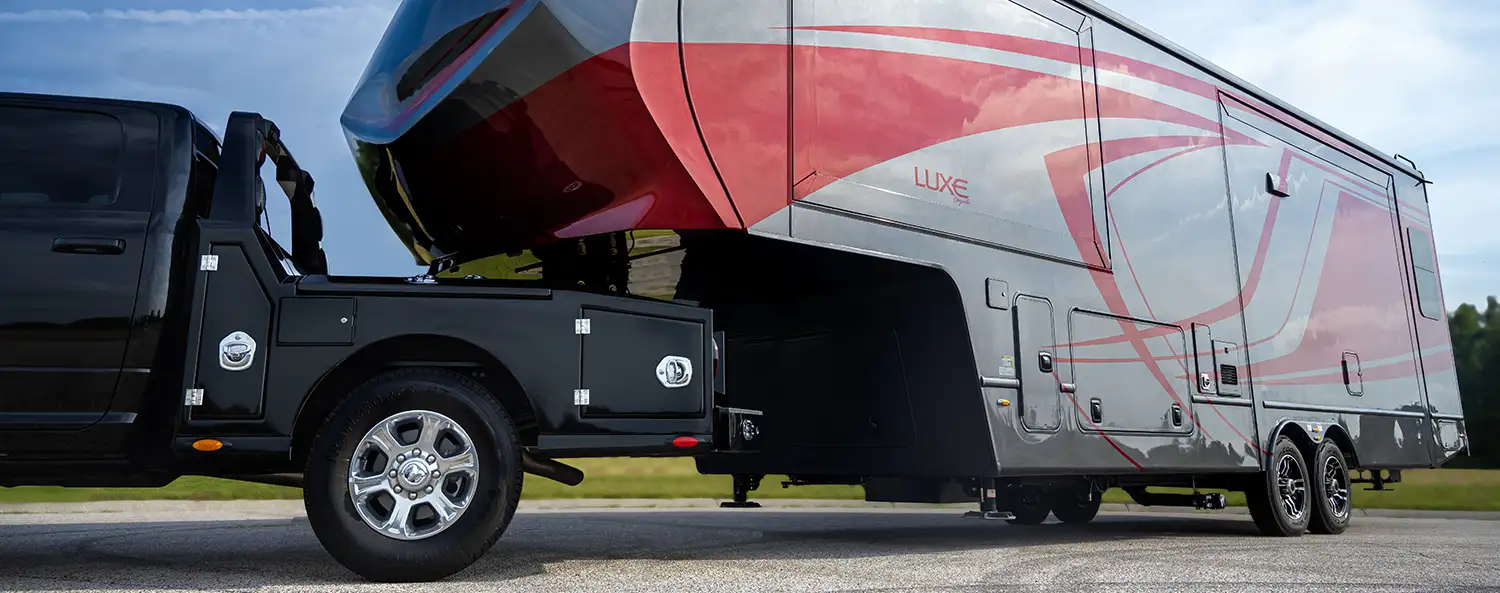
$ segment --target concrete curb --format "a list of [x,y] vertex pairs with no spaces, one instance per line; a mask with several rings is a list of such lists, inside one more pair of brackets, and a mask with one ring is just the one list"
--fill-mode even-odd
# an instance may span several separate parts
[[[0,503],[0,514],[159,513],[229,512],[273,516],[299,516],[305,512],[301,500],[184,501],[150,500],[146,501],[106,501],[71,503]],[[518,507],[525,512],[552,512],[576,510],[688,510],[715,509],[727,499],[694,498],[690,499],[559,499],[522,501]],[[762,499],[757,501],[766,509],[847,511],[896,509],[947,512],[973,508],[970,504],[937,505],[902,503],[884,503],[846,500]],[[1385,509],[1354,509],[1356,517],[1427,519],[1450,519],[1500,521],[1500,512],[1406,510]],[[1164,513],[1184,515],[1245,515],[1249,512],[1244,507],[1233,507],[1220,511],[1201,511],[1176,507],[1146,507],[1130,504],[1104,504],[1100,511],[1112,513]]]

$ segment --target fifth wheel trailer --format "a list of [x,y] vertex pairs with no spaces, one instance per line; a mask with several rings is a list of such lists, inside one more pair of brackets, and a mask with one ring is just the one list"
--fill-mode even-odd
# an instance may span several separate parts
[[[401,5],[341,119],[374,203],[428,274],[406,279],[331,276],[311,176],[296,163],[273,122],[249,111],[231,114],[221,137],[178,105],[0,92],[0,253],[18,281],[0,284],[0,486],[161,486],[185,474],[303,485],[310,526],[336,561],[382,582],[440,579],[467,566],[491,547],[513,517],[525,473],[577,485],[583,475],[558,458],[692,455],[702,473],[732,475],[737,507],[770,475],[788,475],[788,484],[860,484],[870,501],[979,502],[975,516],[1028,524],[1092,520],[1102,491],[1119,486],[1144,505],[1222,507],[1222,490],[1242,491],[1265,534],[1338,533],[1348,526],[1352,483],[1399,481],[1399,469],[1440,466],[1466,446],[1422,174],[1408,161],[1369,148],[1090,2],[1079,0],[495,0],[486,3],[409,0]],[[290,204],[290,250],[262,225],[269,169]]]
[[[791,484],[862,483],[870,500],[932,502],[979,500],[985,514],[1024,523],[1092,518],[1102,488],[1121,486],[1144,504],[1214,504],[1222,499],[1149,493],[1147,485],[1248,491],[1257,522],[1267,533],[1340,532],[1348,522],[1350,469],[1369,470],[1378,489],[1406,468],[1438,467],[1466,445],[1423,175],[1411,161],[1374,150],[1089,0],[517,0],[463,5],[409,0],[401,6],[341,121],[379,206],[418,261],[445,275],[526,278],[560,287],[651,296],[712,309],[722,343],[726,387],[714,402],[736,433],[732,449],[696,455],[700,472],[734,475],[738,502],[768,474],[789,474]],[[596,407],[617,398],[584,382]]]

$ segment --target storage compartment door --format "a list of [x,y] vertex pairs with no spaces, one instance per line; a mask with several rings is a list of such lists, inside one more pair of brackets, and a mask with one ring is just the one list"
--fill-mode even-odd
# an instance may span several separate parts
[[210,252],[216,259],[216,269],[205,274],[206,282],[199,340],[196,387],[203,390],[202,405],[190,407],[192,420],[229,420],[256,419],[262,416],[268,354],[270,350],[271,302],[262,288],[241,245],[214,244]]
[[1107,314],[1075,310],[1069,315],[1072,344],[1103,344],[1089,347],[1086,356],[1074,353],[1072,363],[1078,398],[1088,417],[1079,418],[1080,430],[1114,433],[1150,433],[1183,434],[1191,432],[1191,397],[1188,380],[1184,377],[1184,353],[1189,352],[1185,332],[1181,327],[1144,320],[1119,317]]
[[712,370],[707,359],[707,330],[701,322],[585,308],[581,319],[587,320],[587,329],[583,330],[580,393],[575,395],[584,417],[699,418],[706,414],[712,382]]
[[1023,426],[1030,431],[1054,431],[1060,427],[1061,407],[1061,381],[1057,375],[1057,357],[1055,328],[1052,305],[1047,299],[1023,295],[1018,297],[1014,309],[1017,344],[1016,349],[1021,381],[1020,399],[1023,417]]

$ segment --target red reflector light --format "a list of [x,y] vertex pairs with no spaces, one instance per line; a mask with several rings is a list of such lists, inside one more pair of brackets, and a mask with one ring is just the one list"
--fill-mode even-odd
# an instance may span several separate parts
[[672,444],[676,447],[681,448],[692,448],[699,445],[699,441],[697,438],[690,436],[681,436],[672,440]]

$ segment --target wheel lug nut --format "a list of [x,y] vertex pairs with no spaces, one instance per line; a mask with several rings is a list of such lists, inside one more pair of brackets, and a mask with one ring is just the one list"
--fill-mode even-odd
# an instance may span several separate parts
[[411,455],[415,458],[419,458],[421,457],[423,453],[419,450],[415,450]]
[[392,478],[396,478],[397,476],[397,470],[393,469],[389,471],[388,475]]
[[409,496],[410,499],[414,500],[418,497],[417,493],[413,492]]
[[404,490],[403,489],[401,486],[397,486],[394,488],[395,492],[400,493]]
[[433,490],[434,490],[432,486],[428,486],[425,490],[425,492],[429,494],[433,492]]
[[405,456],[404,454],[400,454],[396,459],[397,462],[401,462],[405,460]]
[[435,462],[435,455],[433,455],[429,454],[427,458],[428,463]]

